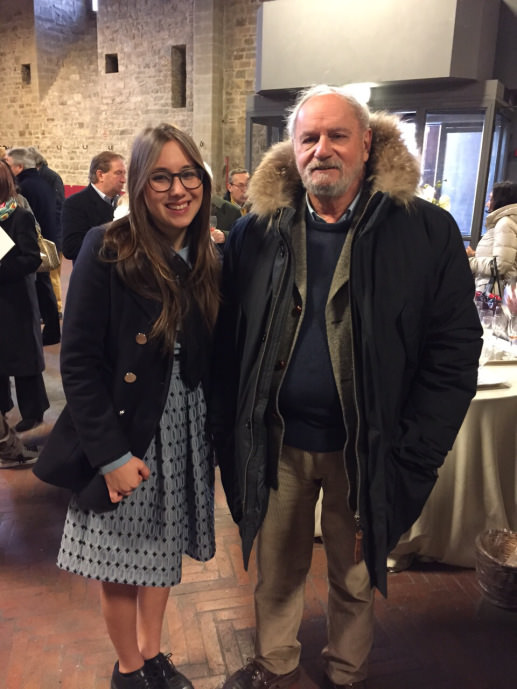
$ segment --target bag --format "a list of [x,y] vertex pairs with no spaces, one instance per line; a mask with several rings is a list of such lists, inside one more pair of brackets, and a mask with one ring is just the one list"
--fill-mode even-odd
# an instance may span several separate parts
[[501,302],[502,291],[500,277],[497,265],[497,259],[494,257],[490,262],[491,276],[485,286],[484,291],[476,291],[475,296],[475,302],[479,312],[487,309],[495,313],[498,306]]
[[55,243],[43,237],[40,229],[38,225],[36,225],[36,229],[38,236],[38,244],[42,261],[36,272],[49,272],[59,267],[61,261]]
[[498,269],[496,257],[492,257],[494,258],[490,262],[490,266],[491,276],[485,287],[484,294],[487,300],[496,296],[502,297],[502,291],[500,277]]

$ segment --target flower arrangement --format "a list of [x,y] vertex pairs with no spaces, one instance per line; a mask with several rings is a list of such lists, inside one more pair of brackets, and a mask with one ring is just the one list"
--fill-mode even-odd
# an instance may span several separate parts
[[436,188],[426,182],[419,190],[419,195],[426,200],[448,211],[451,209],[451,204],[450,197],[445,194],[441,194],[442,181],[440,179],[436,184]]

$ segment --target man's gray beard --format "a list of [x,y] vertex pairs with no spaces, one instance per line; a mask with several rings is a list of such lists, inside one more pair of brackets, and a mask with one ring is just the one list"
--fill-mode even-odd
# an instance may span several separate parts
[[[321,181],[317,183],[312,180],[311,174],[312,170],[305,169],[301,175],[303,184],[308,193],[316,197],[331,198],[338,198],[344,195],[353,183],[361,177],[364,167],[362,163],[355,168],[346,171],[344,175],[339,179],[333,182],[325,182]],[[338,168],[343,172],[343,167]],[[315,169],[325,169],[323,168],[312,168]]]
[[345,194],[350,185],[350,180],[341,179],[333,183],[314,183],[309,175],[307,180],[302,180],[308,193],[316,197],[337,198]]

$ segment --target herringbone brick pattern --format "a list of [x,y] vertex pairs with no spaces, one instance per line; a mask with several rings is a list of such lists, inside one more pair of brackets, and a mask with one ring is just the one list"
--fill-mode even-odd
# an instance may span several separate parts
[[[103,627],[98,600],[98,584],[58,570],[55,562],[68,496],[64,491],[39,483],[29,470],[4,470],[0,476],[0,687],[7,689],[108,689],[114,654]],[[410,570],[389,577],[390,594],[387,600],[377,596],[375,645],[372,653],[369,689],[513,689],[517,684],[517,614],[494,608],[480,597],[474,571],[423,563]],[[175,663],[194,681],[195,689],[214,689],[253,653],[253,561],[248,574],[243,569],[237,531],[230,519],[219,482],[216,494],[217,555],[208,563],[196,563],[185,557],[182,583],[170,593],[163,635],[163,650],[172,651]],[[322,674],[319,652],[325,642],[326,579],[324,546],[315,543],[312,569],[307,585],[305,614],[299,636],[303,646],[301,689],[313,689],[321,684]]]
[[[40,483],[27,468],[0,471],[0,689],[107,689],[115,657],[100,614],[97,583],[60,571],[55,564],[68,497],[66,492]],[[368,689],[515,689],[517,685],[517,614],[490,606],[480,595],[474,572],[431,563],[415,565],[412,569],[390,576],[388,600],[377,595],[375,641],[371,657]],[[175,664],[194,682],[196,689],[214,689],[253,654],[254,615],[252,594],[255,575],[253,559],[248,574],[243,569],[238,532],[228,512],[219,480],[216,484],[216,557],[208,563],[197,563],[185,557],[182,583],[171,591],[163,633],[163,651],[172,651]],[[325,642],[326,565],[323,545],[315,543],[312,569],[307,582],[305,614],[300,630],[303,672],[297,689],[315,689],[321,685],[323,676],[319,653]],[[47,369],[45,375],[52,407],[45,417],[48,424],[28,433],[41,442],[63,404],[58,367],[59,346],[46,348]],[[16,423],[16,409],[10,419]]]

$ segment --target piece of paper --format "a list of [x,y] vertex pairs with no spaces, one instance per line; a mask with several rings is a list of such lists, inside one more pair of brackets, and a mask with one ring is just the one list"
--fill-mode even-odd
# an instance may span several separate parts
[[0,260],[8,253],[15,244],[8,234],[0,227]]

